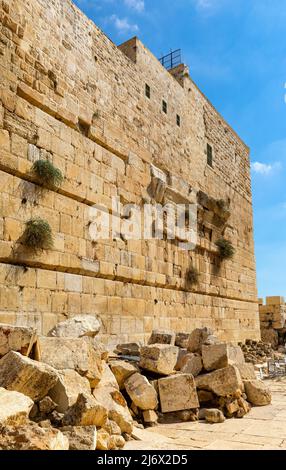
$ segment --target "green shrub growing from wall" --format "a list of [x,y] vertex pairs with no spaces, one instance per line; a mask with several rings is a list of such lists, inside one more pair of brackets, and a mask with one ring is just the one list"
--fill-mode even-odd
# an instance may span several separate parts
[[51,228],[49,224],[46,220],[39,218],[33,218],[26,222],[26,226],[25,230],[23,234],[22,241],[24,245],[34,250],[43,249],[51,249],[53,246],[53,237]]

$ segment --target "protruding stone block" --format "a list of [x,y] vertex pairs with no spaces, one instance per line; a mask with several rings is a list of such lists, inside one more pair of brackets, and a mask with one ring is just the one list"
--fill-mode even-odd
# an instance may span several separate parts
[[208,371],[219,369],[226,367],[229,365],[234,365],[239,363],[245,363],[243,352],[239,346],[235,346],[225,343],[218,343],[220,344],[206,345],[202,345],[202,357],[204,368]]
[[234,394],[239,390],[243,390],[243,383],[238,369],[234,366],[228,366],[228,367],[216,370],[207,374],[199,375],[195,380],[197,388],[205,390],[210,391],[219,396],[226,396]]
[[125,381],[125,385],[126,391],[132,400],[134,404],[143,410],[151,410],[156,408],[158,404],[157,394],[153,386],[149,382],[146,377],[138,373],[134,374]]
[[121,390],[125,388],[125,380],[127,380],[133,374],[138,372],[138,368],[132,364],[121,360],[115,360],[117,361],[112,361],[110,362],[110,366],[111,370],[115,377],[117,381],[118,385],[120,389]]
[[159,388],[159,392],[161,407],[163,413],[198,408],[199,404],[194,377],[190,374],[178,374],[172,376],[161,379],[158,382]]
[[150,338],[148,342],[149,345],[156,344],[165,344],[174,345],[175,343],[175,339],[176,335],[173,331],[159,330],[153,330]]
[[[89,315],[78,315],[58,324],[49,332],[48,336],[57,337],[73,338],[77,338],[85,336],[93,337],[97,335],[100,331],[101,325],[100,321],[96,317]],[[72,276],[74,275],[66,274],[66,276]]]
[[49,395],[52,399],[57,405],[57,412],[65,413],[77,400],[79,393],[91,393],[90,385],[88,379],[79,375],[76,371],[69,369],[65,369],[67,370],[58,371],[58,379],[56,383],[53,388],[49,391]]
[[201,354],[202,349],[202,345],[206,342],[209,337],[213,335],[213,331],[211,329],[204,327],[206,328],[200,328],[196,329],[191,333],[188,344],[187,348],[189,352],[197,353]]
[[147,370],[157,373],[161,375],[170,375],[174,370],[177,360],[178,353],[178,349],[176,346],[159,344],[155,344],[143,347],[142,346],[140,353],[141,353],[139,366]]
[[196,353],[189,353],[185,358],[184,363],[181,369],[181,373],[191,374],[195,377],[200,374],[203,368],[203,364],[202,359],[200,355]]

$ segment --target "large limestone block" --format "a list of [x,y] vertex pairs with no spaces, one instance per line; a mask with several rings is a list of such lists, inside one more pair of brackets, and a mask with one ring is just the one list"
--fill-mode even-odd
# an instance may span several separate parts
[[194,377],[190,374],[177,374],[172,376],[160,379],[158,382],[161,407],[163,413],[192,409],[199,407],[199,403],[196,388]]
[[224,415],[221,410],[217,409],[204,409],[204,416],[205,420],[209,423],[221,423],[225,421],[225,419]]
[[53,401],[57,404],[57,411],[63,413],[76,402],[79,394],[82,393],[90,393],[91,391],[90,385],[88,379],[79,375],[76,371],[69,369],[65,369],[67,370],[58,371],[58,379],[56,383],[53,388],[49,391],[49,395]]
[[16,391],[28,396],[34,401],[39,401],[47,395],[50,389],[54,386],[58,379],[57,371],[48,365],[35,361],[16,352],[11,351],[0,359],[0,387],[3,387],[9,390]]
[[93,390],[93,394],[96,401],[107,409],[108,415],[109,420],[114,421],[120,428],[122,433],[131,434],[133,429],[133,421],[125,399],[119,391],[113,387],[102,387],[99,385]]
[[243,383],[240,374],[238,370],[235,366],[228,366],[228,367],[216,370],[207,374],[200,375],[195,378],[196,385],[198,389],[208,390],[214,393],[219,396],[225,396],[235,394],[239,390],[243,390]]
[[191,374],[195,377],[200,374],[203,368],[203,364],[202,359],[200,355],[196,353],[190,353],[186,355],[182,368],[181,366],[181,371],[182,373]]
[[11,350],[19,352],[23,355],[28,356],[30,353],[37,339],[37,332],[35,328],[16,326],[0,323],[0,358],[6,354]]
[[14,391],[9,391],[3,388],[0,388],[0,425],[18,425],[24,423],[29,416],[29,414],[34,404],[32,400],[24,394]]
[[93,346],[91,338],[74,338],[40,337],[38,342],[39,346],[39,359],[43,362],[50,365],[58,370],[71,369],[77,372],[88,379],[92,388],[94,388],[99,382],[102,376],[103,370],[103,363],[100,351],[96,351]]
[[99,383],[99,386],[102,387],[113,388],[119,390],[119,386],[116,378],[113,372],[110,368],[108,364],[104,363],[103,366],[103,370],[102,377]]
[[252,404],[256,406],[262,406],[270,404],[272,399],[270,390],[262,381],[258,380],[246,380],[248,381],[244,381],[245,391],[245,392],[247,396],[247,400]]
[[245,363],[243,364],[237,364],[236,366],[238,369],[240,373],[242,380],[256,380],[257,378],[255,371],[254,365],[250,363]]
[[148,342],[149,345],[156,344],[167,344],[174,345],[176,336],[175,332],[171,331],[163,330],[153,330],[150,338]]
[[187,348],[189,352],[197,353],[201,354],[202,348],[202,346],[208,339],[210,337],[213,335],[213,331],[211,329],[204,327],[206,328],[199,328],[194,330],[191,334],[189,339]]
[[48,336],[56,337],[77,338],[85,336],[95,337],[99,333],[101,326],[99,319],[93,316],[89,315],[78,315],[69,319],[58,324],[49,332]]
[[179,348],[178,351],[177,361],[175,366],[175,370],[179,372],[184,365],[186,361],[189,354],[191,354],[193,353],[189,353],[187,349],[185,348]]
[[174,370],[176,363],[177,363],[178,349],[176,346],[160,344],[156,344],[152,345],[141,347],[140,356],[140,361],[139,366],[149,371],[157,373],[161,375],[170,375]]
[[120,389],[121,390],[125,388],[125,382],[129,377],[137,372],[138,372],[138,368],[132,364],[125,361],[119,360],[115,360],[117,361],[112,361],[110,362],[110,366],[111,370],[115,377],[117,382]]
[[139,373],[136,373],[131,376],[125,381],[125,387],[126,391],[132,400],[135,405],[139,408],[143,410],[151,410],[156,408],[158,404],[157,394],[153,386],[149,382],[147,378]]
[[60,431],[51,427],[47,427],[43,428],[34,423],[30,422],[28,424],[19,426],[9,426],[1,428],[0,439],[0,450],[48,450],[52,451],[57,450],[69,450],[69,442],[67,437]]
[[61,428],[61,432],[68,438],[69,444],[69,450],[83,450],[92,451],[96,449],[97,439],[97,431],[96,426],[68,426]]
[[116,348],[116,352],[117,352],[122,355],[131,356],[136,356],[136,357],[140,355],[140,349],[142,345],[139,343],[133,342],[135,343],[122,343],[117,345]]
[[229,365],[243,364],[245,361],[243,353],[240,347],[225,343],[217,343],[219,344],[207,345],[202,345],[202,357],[204,368],[208,371],[219,369],[226,367]]
[[102,427],[106,423],[108,416],[108,412],[106,408],[96,401],[94,397],[90,394],[82,393],[78,395],[76,403],[69,408],[63,419],[63,426],[95,426]]
[[190,333],[178,332],[180,333],[176,333],[175,341],[175,345],[179,347],[184,349],[187,348],[190,337]]

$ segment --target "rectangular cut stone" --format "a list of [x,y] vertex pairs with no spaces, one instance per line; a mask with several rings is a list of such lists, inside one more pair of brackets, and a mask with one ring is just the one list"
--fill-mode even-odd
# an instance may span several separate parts
[[266,297],[266,306],[274,306],[281,305],[285,303],[285,298],[282,296],[268,296],[270,297]]
[[219,396],[226,396],[234,394],[238,390],[243,390],[243,383],[238,369],[234,366],[230,366],[196,377],[195,382],[198,389],[210,391],[214,393]]
[[20,352],[23,355],[27,356],[30,354],[31,350],[37,339],[37,332],[35,328],[29,327],[16,326],[5,324],[0,324],[0,357],[5,355],[11,350]]
[[204,368],[208,371],[219,369],[226,367],[229,365],[234,365],[240,363],[244,363],[245,361],[243,353],[240,347],[225,343],[217,343],[219,344],[207,345],[202,345],[202,356]]
[[178,353],[178,349],[176,346],[161,344],[152,344],[154,345],[145,346],[141,348],[140,353],[140,361],[139,366],[147,370],[163,375],[167,375],[171,374],[174,370],[177,360]]
[[3,425],[5,426],[10,425],[18,425],[26,421],[33,406],[33,400],[27,396],[21,393],[14,391],[9,391],[3,388],[0,388],[0,426]]
[[162,413],[198,408],[199,404],[194,377],[190,374],[178,374],[172,376],[161,379],[158,380],[159,393]]

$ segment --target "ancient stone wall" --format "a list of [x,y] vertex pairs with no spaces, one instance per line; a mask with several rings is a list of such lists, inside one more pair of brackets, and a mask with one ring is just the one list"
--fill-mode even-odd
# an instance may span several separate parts
[[[213,107],[192,81],[185,67],[180,66],[169,73],[136,37],[118,48],[68,0],[0,0],[0,291],[0,322],[35,325],[45,334],[59,321],[68,316],[81,313],[101,314],[105,334],[117,335],[116,342],[146,338],[155,327],[189,331],[201,325],[213,327],[221,338],[236,341],[260,337],[257,297],[253,234],[249,150]],[[154,202],[158,180],[163,203],[198,203],[199,234],[197,248],[192,251],[180,250],[177,240],[128,240],[124,238],[95,241],[90,236],[90,210],[96,203],[112,211],[112,197],[118,197],[122,203]],[[36,216],[47,219],[54,233],[54,246],[52,250],[32,253],[20,243],[26,220]],[[48,158],[63,172],[64,182],[58,190],[41,188],[31,170],[34,161]],[[231,240],[236,250],[234,259],[220,262],[215,241],[223,236]],[[200,272],[199,284],[190,287],[185,280],[189,266],[195,266]],[[227,218],[221,217],[218,201],[227,202]],[[213,149],[213,166],[207,165],[207,143]],[[162,111],[162,99],[167,103],[167,115]],[[150,86],[150,98],[145,96],[145,86]],[[155,182],[155,196],[149,193]]]

